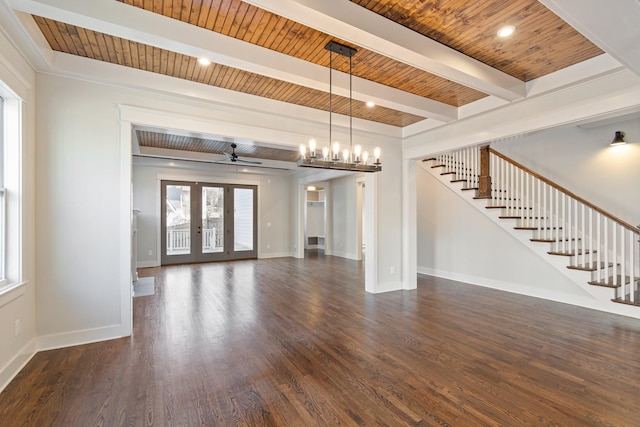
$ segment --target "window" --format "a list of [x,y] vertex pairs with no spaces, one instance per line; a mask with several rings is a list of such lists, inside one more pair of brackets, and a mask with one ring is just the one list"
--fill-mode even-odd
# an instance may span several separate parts
[[5,177],[5,155],[4,151],[5,143],[5,115],[4,98],[0,96],[0,287],[6,284],[6,274],[5,276],[6,264],[5,250],[6,244],[6,200]]
[[5,85],[3,81],[0,81],[0,295],[22,284],[21,246],[22,240],[22,182],[21,178],[22,160],[22,114],[23,100]]

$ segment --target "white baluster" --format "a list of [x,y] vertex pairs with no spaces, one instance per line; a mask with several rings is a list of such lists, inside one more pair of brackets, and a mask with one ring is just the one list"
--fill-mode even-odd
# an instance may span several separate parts
[[537,224],[538,232],[538,237],[541,238],[545,235],[542,234],[542,222],[539,218],[543,216],[540,211],[542,207],[542,191],[541,187],[542,183],[539,179],[536,179],[536,202],[535,207],[536,205],[536,211],[533,217]]
[[561,197],[561,221],[562,231],[558,230],[561,237],[561,243],[562,251],[565,252],[567,247],[566,234],[567,227],[566,224],[566,196],[563,192],[560,197]]
[[[580,234],[580,226],[578,220],[578,201],[572,199],[572,203],[576,203],[573,210],[573,225],[575,228],[575,233],[576,238],[575,243],[573,246],[573,252],[577,255],[580,248],[580,244],[582,237]],[[576,262],[580,263],[576,255]]]
[[[609,237],[609,219],[603,216],[603,225],[604,229],[603,244],[604,272],[605,281],[608,280],[609,250],[610,250]],[[600,264],[597,268],[601,268]]]
[[543,224],[544,236],[545,239],[548,239],[550,235],[550,231],[548,213],[547,199],[547,195],[548,185],[543,182],[542,185],[543,193],[542,198],[543,196],[543,205],[542,214],[539,219]]
[[593,209],[589,208],[589,262],[589,267],[593,269]]
[[602,271],[600,267],[602,260],[602,255],[603,249],[601,231],[601,216],[600,212],[596,212],[596,248],[597,248],[595,269],[597,269],[597,280],[599,283],[602,279]]
[[630,301],[634,304],[638,302],[636,298],[636,285],[635,264],[635,260],[636,258],[634,249],[638,240],[638,235],[631,230],[630,229],[628,234],[629,238],[629,267],[630,289]]
[[[618,270],[618,261],[617,240],[617,236],[618,232],[617,228],[617,223],[611,220],[612,226],[612,250],[613,248],[612,260],[613,266],[612,271],[613,281],[617,280]],[[622,294],[622,298],[624,298],[625,294],[623,290]]]
[[524,226],[529,227],[530,225],[529,201],[530,193],[530,178],[528,173],[524,173],[524,182],[523,203],[523,207],[522,211],[523,223]]
[[556,241],[555,246],[555,250],[558,251],[560,250],[560,227],[562,226],[560,222],[560,192],[557,188],[554,192],[555,198],[555,203],[554,216],[553,225],[555,228],[555,239]]
[[567,196],[567,218],[566,222],[568,243],[567,246],[567,252],[571,251],[573,247],[573,241],[574,237],[572,223],[573,225],[572,218],[572,199]]
[[581,255],[581,264],[583,267],[586,266],[586,243],[587,238],[586,233],[586,216],[585,212],[586,206],[581,202],[581,211],[580,215],[581,219],[581,224],[582,238],[580,246]]

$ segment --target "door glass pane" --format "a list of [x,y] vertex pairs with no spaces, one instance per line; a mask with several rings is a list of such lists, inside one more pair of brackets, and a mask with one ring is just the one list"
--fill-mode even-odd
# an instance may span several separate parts
[[220,187],[202,187],[202,246],[202,253],[206,253],[223,252],[224,248],[224,189]]
[[234,251],[246,251],[254,249],[253,234],[254,236],[253,227],[254,227],[253,220],[254,217],[253,212],[253,189],[239,188],[234,188]]
[[170,185],[166,185],[166,230],[167,234],[166,241],[166,255],[179,255],[190,254],[191,250],[191,213],[190,186]]

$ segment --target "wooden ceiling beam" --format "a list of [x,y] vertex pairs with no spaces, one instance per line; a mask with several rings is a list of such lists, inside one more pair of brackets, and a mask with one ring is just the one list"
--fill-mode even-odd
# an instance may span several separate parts
[[413,31],[348,1],[304,0],[242,0],[248,3],[285,17],[357,45],[417,68],[491,95],[510,101],[514,101],[526,97],[526,86],[524,82]]

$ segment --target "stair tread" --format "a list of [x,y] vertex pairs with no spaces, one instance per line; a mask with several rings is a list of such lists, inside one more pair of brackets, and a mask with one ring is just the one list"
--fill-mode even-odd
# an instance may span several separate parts
[[[554,243],[557,241],[561,242],[564,241],[574,241],[577,239],[573,238],[569,239],[570,238],[561,238],[557,239],[553,238],[533,238],[529,241],[535,242]],[[580,238],[577,240],[581,240]]]
[[518,227],[514,227],[514,229],[519,230],[533,230],[531,231],[540,230],[549,230],[562,229],[562,227],[536,227],[520,226],[516,226]]
[[[620,287],[622,284],[622,280],[620,275],[615,276],[617,277],[609,276],[608,278],[597,281],[596,280],[588,282],[590,285],[607,287],[616,288]],[[624,284],[630,284],[631,280],[629,276],[625,276],[624,280]],[[633,282],[640,282],[640,278],[635,278]]]
[[492,197],[490,196],[476,196],[473,198],[477,200],[482,199],[489,199]]
[[452,175],[456,173],[455,171],[447,171],[449,172],[444,172],[440,173],[441,176],[448,175]]
[[443,164],[435,164],[437,165],[432,165],[431,168],[445,167],[447,165]]
[[[575,266],[573,265],[567,266],[568,269],[584,271],[595,271],[599,269],[603,269],[607,267],[604,262],[601,262],[599,268],[595,266]],[[612,267],[613,265],[614,264],[610,263],[609,262],[608,267]]]
[[[571,250],[573,251],[552,251],[546,252],[551,255],[566,256],[576,256],[576,251]],[[590,252],[592,251],[587,250],[583,252],[582,250],[577,251],[577,255],[596,253],[596,251]]]
[[618,303],[626,304],[629,305],[640,306],[640,296],[636,290],[636,295],[635,302],[630,301],[630,299],[628,295],[624,299],[620,298],[615,298],[610,301],[612,301]]
[[466,179],[457,179],[449,181],[452,183],[461,182],[466,182]]
[[473,190],[478,190],[478,187],[466,187],[461,189],[462,191]]

